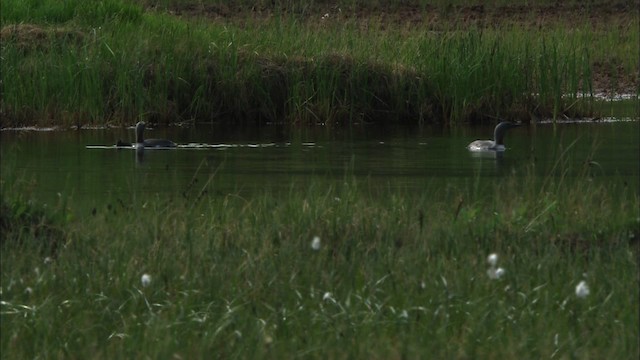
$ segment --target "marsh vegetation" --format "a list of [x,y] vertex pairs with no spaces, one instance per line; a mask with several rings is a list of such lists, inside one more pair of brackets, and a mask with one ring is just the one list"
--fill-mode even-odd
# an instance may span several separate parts
[[[309,357],[420,357],[426,354],[441,357],[517,357],[525,353],[537,357],[599,357],[632,358],[638,351],[638,308],[637,279],[639,199],[636,187],[618,183],[599,184],[588,179],[532,181],[513,177],[496,181],[494,186],[481,191],[472,185],[429,188],[419,193],[397,190],[373,191],[346,178],[342,185],[327,187],[321,182],[292,187],[286,196],[267,191],[249,198],[231,194],[218,198],[203,197],[198,201],[157,197],[127,206],[101,207],[82,219],[70,220],[63,201],[45,211],[11,195],[21,183],[3,184],[3,206],[29,214],[48,213],[64,245],[51,248],[51,237],[38,236],[39,215],[21,216],[20,226],[2,227],[2,352],[13,357],[35,357],[44,354],[66,357],[201,357],[205,356],[256,357],[304,356]],[[499,259],[485,262],[490,253],[498,253]]]
[[[282,152],[250,153],[251,172],[243,170],[244,178],[224,173],[233,156],[198,152],[196,170],[183,174],[188,155],[175,150],[149,156],[145,167],[123,152],[85,152],[82,132],[55,134],[66,144],[22,134],[2,143],[0,182],[0,353],[9,358],[384,358],[597,358],[636,359],[639,350],[638,253],[640,237],[640,201],[637,170],[621,167],[618,154],[638,154],[635,124],[610,128],[586,139],[581,133],[565,136],[554,123],[549,149],[531,139],[540,128],[510,137],[515,145],[505,162],[470,157],[458,137],[416,137],[431,172],[415,172],[422,182],[408,186],[403,173],[381,180],[372,175],[383,163],[378,159],[361,167],[350,143],[321,155],[304,146],[305,137],[293,131],[276,137],[297,162],[321,164],[300,181],[282,181]],[[237,128],[277,124],[280,129],[307,129],[303,125],[369,125],[495,122],[500,116],[526,122],[539,117],[600,116],[595,94],[639,94],[637,57],[639,40],[637,5],[631,1],[492,1],[343,1],[69,1],[3,0],[0,15],[2,44],[0,126],[130,125],[141,119],[151,124],[214,123],[229,134]],[[405,144],[380,141],[365,149],[371,157],[384,152],[413,167],[416,156]],[[438,151],[463,150],[450,177],[436,178],[444,169]],[[74,185],[76,178],[105,186],[99,198]],[[256,186],[249,191],[235,191],[250,182]],[[279,186],[265,186],[267,176]],[[81,169],[68,172],[68,162]],[[592,151],[578,152],[589,142]]]
[[564,2],[562,6],[545,0],[532,5],[500,3],[489,6],[463,2],[453,3],[418,1],[400,4],[392,1],[370,2],[245,2],[155,1],[137,2],[109,0],[96,7],[80,2],[23,1],[5,0],[1,17],[3,50],[2,73],[1,126],[59,124],[131,124],[140,119],[168,124],[188,120],[250,125],[270,123],[315,124],[477,122],[506,117],[528,121],[533,117],[597,116],[593,103],[595,93],[638,93],[638,22],[633,2],[600,3]]

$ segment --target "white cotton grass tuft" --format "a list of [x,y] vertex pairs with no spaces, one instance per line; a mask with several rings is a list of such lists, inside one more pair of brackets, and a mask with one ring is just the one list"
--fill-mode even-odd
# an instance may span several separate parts
[[487,274],[491,280],[498,280],[504,276],[505,272],[506,271],[502,268],[498,267],[499,268],[492,267],[487,270]]
[[585,298],[590,295],[590,290],[588,285],[584,280],[579,282],[575,289],[576,296],[579,298]]
[[321,246],[321,240],[319,236],[314,236],[311,243],[311,248],[316,251],[320,250]]
[[148,287],[151,283],[151,279],[152,281],[151,275],[144,273],[141,277],[141,283],[143,287]]
[[487,257],[487,261],[491,267],[495,267],[497,264],[498,260],[498,256],[496,253],[492,253]]
[[498,256],[497,253],[492,253],[487,257],[487,261],[490,266],[487,272],[488,277],[493,280],[497,280],[503,277],[505,273],[504,269],[500,267],[497,267],[498,260]]

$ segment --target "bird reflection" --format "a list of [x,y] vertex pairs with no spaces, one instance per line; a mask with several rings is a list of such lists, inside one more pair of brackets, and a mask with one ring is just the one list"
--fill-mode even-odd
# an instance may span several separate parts
[[144,153],[145,155],[144,147],[136,147],[135,152],[136,160],[136,164],[142,164],[144,160]]

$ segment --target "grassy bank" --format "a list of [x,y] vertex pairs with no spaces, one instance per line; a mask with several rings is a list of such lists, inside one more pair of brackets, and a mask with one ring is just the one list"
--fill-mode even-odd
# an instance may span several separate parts
[[[605,18],[605,23],[591,21],[589,10],[571,22],[551,21],[535,26],[534,19],[516,17],[493,22],[490,15],[465,20],[471,8],[418,1],[408,8],[441,20],[403,21],[407,7],[391,2],[379,2],[368,7],[357,3],[302,3],[292,8],[282,5],[216,2],[211,4],[183,1],[148,2],[104,1],[94,7],[81,2],[25,1],[5,0],[2,13],[2,127],[20,125],[130,123],[141,117],[153,122],[168,123],[187,120],[227,122],[231,124],[291,123],[432,122],[482,121],[502,116],[527,120],[532,116],[570,116],[592,114],[592,95],[596,92],[638,91],[638,44],[640,40],[637,18],[624,16]],[[483,9],[482,14],[497,14],[501,8],[494,8]],[[632,10],[634,5],[620,3]],[[381,8],[389,17],[379,15]]]
[[[421,193],[370,190],[365,183],[347,182],[331,189],[320,183],[292,187],[290,193],[276,196],[268,191],[248,199],[234,195],[201,198],[194,203],[177,196],[171,200],[156,198],[132,207],[100,207],[92,214],[69,215],[63,202],[44,210],[28,199],[22,185],[3,177],[2,202],[9,214],[32,214],[12,217],[14,226],[2,226],[0,344],[3,355],[12,358],[58,357],[131,358],[270,357],[444,358],[535,357],[632,359],[638,355],[638,225],[640,201],[636,187],[614,182],[600,184],[585,177],[571,179],[549,178],[541,184],[532,178],[512,177],[499,179],[487,189],[478,189],[474,184],[424,189]],[[64,245],[53,249],[34,223],[59,228],[56,236]],[[498,280],[488,277],[487,255],[495,252],[504,274]],[[576,284],[585,280],[591,293],[583,299],[575,295]]]

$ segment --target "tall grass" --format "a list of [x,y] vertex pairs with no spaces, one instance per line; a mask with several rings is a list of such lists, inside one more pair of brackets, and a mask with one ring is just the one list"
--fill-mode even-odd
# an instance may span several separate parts
[[[634,72],[639,33],[636,29],[616,38],[614,30],[607,30],[602,38],[600,30],[588,28],[569,29],[559,26],[535,30],[512,27],[439,31],[401,27],[389,29],[373,22],[363,28],[360,22],[341,16],[308,22],[286,14],[239,24],[181,19],[155,12],[144,12],[140,6],[120,1],[101,2],[100,11],[79,2],[44,2],[37,6],[4,6],[13,10],[2,14],[3,33],[2,100],[3,125],[52,122],[79,123],[130,122],[139,117],[165,123],[194,118],[200,121],[315,123],[475,121],[497,117],[562,116],[588,113],[591,109],[578,102],[578,95],[591,95],[593,91],[592,66],[595,62],[621,64],[620,71]],[[12,26],[21,23],[40,24]]]
[[[510,177],[498,180],[487,189],[476,189],[473,184],[452,186],[445,189],[426,187],[422,192],[385,191],[347,180],[343,185],[328,188],[321,182],[292,187],[289,193],[277,195],[269,191],[247,198],[234,195],[201,198],[199,202],[154,198],[130,208],[98,208],[95,214],[61,222],[65,243],[52,254],[42,251],[42,239],[12,228],[2,232],[0,345],[3,355],[14,358],[49,356],[106,358],[135,357],[202,357],[214,354],[223,357],[516,357],[526,354],[534,357],[633,358],[638,352],[637,242],[640,199],[636,188],[611,183],[603,184],[581,177],[566,182],[551,177],[542,185],[530,177]],[[494,252],[499,255],[498,265],[506,274],[495,281],[487,276],[486,256]],[[3,181],[2,202],[12,203],[19,186]],[[592,292],[585,299],[575,296],[575,286],[585,279]],[[150,274],[151,284],[142,286],[141,275]],[[317,251],[310,245],[316,235],[321,240]]]

